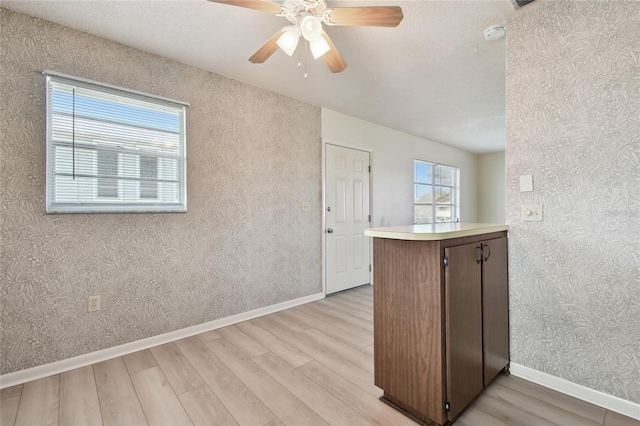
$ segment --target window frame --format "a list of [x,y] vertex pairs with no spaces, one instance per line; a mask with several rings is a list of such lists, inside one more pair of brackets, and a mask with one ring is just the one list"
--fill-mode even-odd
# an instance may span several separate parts
[[[414,159],[413,166],[413,221],[414,225],[425,224],[433,225],[441,223],[456,223],[460,221],[460,168],[458,167],[424,160]],[[436,167],[445,167],[453,169],[453,180],[452,185],[440,184],[436,183]],[[416,180],[416,169],[419,164],[424,164],[432,166],[432,174],[430,183]],[[416,193],[418,185],[427,186],[431,187],[431,203],[422,203],[416,202]],[[417,206],[431,206],[431,222],[417,222],[415,210]],[[451,220],[440,222],[436,221],[437,215],[437,206],[446,206],[451,208]],[[437,188],[449,188],[451,191],[451,203],[437,203]]]
[[[46,99],[45,119],[46,123],[46,177],[45,182],[46,206],[45,210],[46,214],[71,213],[167,213],[171,212],[180,213],[187,211],[187,143],[186,110],[191,105],[187,103],[90,80],[50,71],[42,71],[45,77]],[[119,97],[167,106],[181,108],[179,128],[178,156],[174,157],[178,166],[176,178],[178,186],[178,202],[164,202],[159,200],[160,186],[157,191],[159,197],[153,198],[140,198],[141,184],[137,184],[137,194],[136,201],[125,201],[122,196],[124,183],[131,186],[132,182],[123,182],[124,175],[118,178],[118,197],[98,197],[98,154],[103,151],[96,147],[95,164],[96,174],[93,200],[84,200],[80,202],[55,202],[56,180],[56,156],[52,147],[65,145],[53,141],[52,86],[52,82],[81,87]],[[156,173],[160,177],[162,160],[167,157],[161,155],[156,156],[152,155],[138,154],[136,172],[138,181],[140,182],[140,160],[141,156],[156,158],[157,164]],[[123,151],[118,153],[118,170],[123,166],[123,157],[136,155],[135,153]],[[156,181],[160,185],[161,179]]]

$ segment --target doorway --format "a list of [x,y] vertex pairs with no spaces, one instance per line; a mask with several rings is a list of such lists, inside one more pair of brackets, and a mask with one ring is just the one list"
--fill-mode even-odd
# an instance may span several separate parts
[[369,202],[370,170],[370,152],[329,144],[325,144],[325,249],[326,271],[326,295],[370,283],[370,239],[363,234],[370,222]]

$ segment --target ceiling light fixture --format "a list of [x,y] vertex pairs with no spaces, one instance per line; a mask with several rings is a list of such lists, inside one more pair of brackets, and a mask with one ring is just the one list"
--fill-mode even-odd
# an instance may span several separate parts
[[322,37],[320,37],[315,40],[309,42],[310,46],[310,49],[314,59],[317,59],[322,56],[330,50],[330,47],[326,40]]
[[299,41],[299,32],[297,26],[291,26],[283,28],[283,34],[278,38],[277,43],[278,47],[289,56],[292,56],[296,49]]
[[[281,29],[273,36],[248,59],[253,63],[263,63],[279,48],[290,56],[296,51],[301,36],[307,41],[314,59],[322,57],[329,70],[334,73],[340,73],[346,68],[347,64],[329,36],[323,29],[323,25],[334,26],[397,27],[403,19],[402,9],[398,6],[340,7],[328,9],[326,0],[252,0],[208,0],[213,2],[252,9],[286,18],[292,25]],[[299,50],[298,66],[300,67],[302,53]],[[305,56],[307,45],[303,41]]]
[[311,42],[317,40],[322,34],[322,25],[320,21],[314,15],[306,14],[300,21],[300,27],[302,35],[307,41]]
[[292,56],[298,46],[301,35],[309,44],[312,55],[314,59],[318,59],[330,50],[330,46],[323,36],[323,30],[321,21],[314,16],[305,12],[298,17],[297,25],[286,27],[282,29],[282,35],[277,39],[276,43],[281,50],[288,55]]

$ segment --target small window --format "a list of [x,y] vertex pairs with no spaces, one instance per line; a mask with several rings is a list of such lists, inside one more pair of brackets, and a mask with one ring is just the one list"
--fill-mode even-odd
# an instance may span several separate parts
[[459,168],[416,160],[414,160],[414,224],[424,224],[459,221]]
[[47,212],[76,212],[81,213],[116,212],[186,211],[186,171],[185,104],[106,85],[46,72],[47,90]]

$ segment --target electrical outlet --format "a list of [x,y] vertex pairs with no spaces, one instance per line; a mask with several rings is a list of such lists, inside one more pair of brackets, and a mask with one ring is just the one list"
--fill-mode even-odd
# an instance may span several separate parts
[[304,212],[309,212],[310,210],[310,203],[308,202],[303,202],[301,206],[301,210]]
[[98,295],[94,296],[90,296],[87,301],[87,312],[91,312],[98,311],[101,309],[100,304],[100,297],[101,296]]

